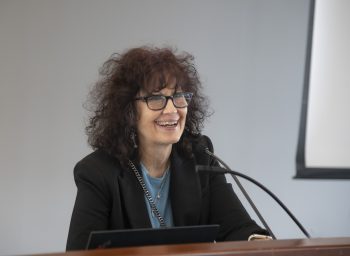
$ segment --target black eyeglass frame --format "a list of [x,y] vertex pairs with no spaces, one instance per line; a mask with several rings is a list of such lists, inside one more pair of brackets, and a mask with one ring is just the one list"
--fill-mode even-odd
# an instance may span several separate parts
[[[193,93],[189,92],[178,92],[173,95],[168,96],[162,95],[152,95],[140,97],[136,97],[135,100],[140,100],[146,102],[147,105],[150,110],[152,110],[156,111],[161,110],[165,108],[167,104],[169,99],[171,99],[173,103],[176,108],[183,108],[188,107],[189,103],[191,100],[193,96]],[[155,108],[150,108],[149,105],[148,100],[153,97],[159,97],[164,99],[165,97],[165,102],[163,106],[161,108],[153,109]],[[185,97],[187,104],[186,106],[177,106],[175,102],[174,101],[174,97],[178,97],[179,95]]]

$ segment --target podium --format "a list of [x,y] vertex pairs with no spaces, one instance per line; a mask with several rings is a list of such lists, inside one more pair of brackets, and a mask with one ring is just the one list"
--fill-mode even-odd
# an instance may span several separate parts
[[[265,256],[293,256],[297,255],[310,256],[317,256],[350,255],[350,237],[342,237],[340,238],[324,238],[302,239],[279,240],[261,241],[250,241],[228,242],[206,243],[171,245],[129,247],[110,249],[102,249],[78,251],[73,251],[62,253],[51,253],[46,255],[55,256],[103,256],[126,255],[212,255],[224,255]],[[39,254],[42,256],[46,254]]]

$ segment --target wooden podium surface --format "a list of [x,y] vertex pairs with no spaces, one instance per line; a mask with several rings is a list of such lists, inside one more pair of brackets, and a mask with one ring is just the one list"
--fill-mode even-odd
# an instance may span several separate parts
[[310,255],[319,256],[323,256],[350,255],[350,237],[344,237],[342,238],[324,238],[302,239],[283,240],[263,241],[251,241],[206,243],[171,245],[145,246],[135,247],[128,247],[112,249],[103,249],[84,251],[74,251],[63,253],[52,253],[46,255],[55,256],[97,256],[132,255],[242,255],[246,256],[250,255],[267,256],[288,256],[301,255],[306,256]]

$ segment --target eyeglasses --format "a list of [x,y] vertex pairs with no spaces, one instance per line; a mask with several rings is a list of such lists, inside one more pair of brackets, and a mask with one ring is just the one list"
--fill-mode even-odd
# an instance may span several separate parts
[[137,100],[141,100],[147,103],[148,108],[155,111],[164,109],[166,106],[169,99],[171,99],[173,103],[176,108],[184,108],[188,106],[192,98],[193,94],[194,93],[186,92],[178,92],[171,96],[157,95],[153,95],[142,97],[138,97],[134,99]]

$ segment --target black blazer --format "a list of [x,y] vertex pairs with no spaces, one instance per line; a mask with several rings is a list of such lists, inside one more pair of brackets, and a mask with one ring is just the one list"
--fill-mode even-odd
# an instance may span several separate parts
[[[85,249],[90,231],[101,230],[151,228],[143,191],[132,171],[128,169],[123,169],[117,159],[98,149],[78,162],[74,169],[74,176],[77,187],[77,194],[71,220],[66,249],[71,250]],[[195,158],[181,157],[174,146],[171,158],[170,196],[173,215],[174,225],[179,226],[214,224],[220,224],[220,229],[216,241],[233,240],[246,240],[253,233],[267,234],[265,230],[261,229],[250,217],[233,191],[231,184],[227,183],[225,177],[219,174],[197,173],[195,169],[195,164],[201,164],[214,165],[214,161],[203,153],[197,153]]]

